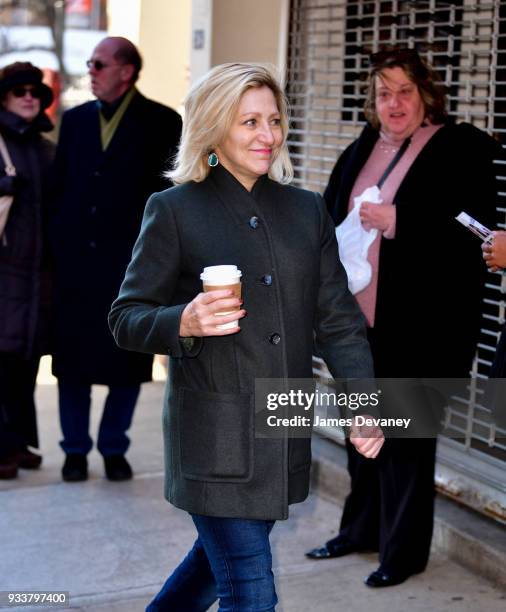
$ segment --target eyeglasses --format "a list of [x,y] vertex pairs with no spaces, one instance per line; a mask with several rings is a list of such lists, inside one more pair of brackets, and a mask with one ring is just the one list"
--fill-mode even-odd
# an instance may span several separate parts
[[377,68],[378,66],[382,66],[398,62],[403,63],[415,63],[422,64],[421,59],[418,53],[415,49],[407,48],[395,48],[393,49],[388,49],[377,52],[370,55],[369,62],[371,68]]
[[91,59],[86,62],[87,69],[88,68],[89,69],[93,68],[97,71],[100,71],[106,68],[113,66],[119,66],[124,65],[119,63],[109,64],[105,63],[100,60],[95,60]]
[[40,99],[42,94],[41,90],[37,88],[33,87],[17,86],[12,88],[11,93],[17,98],[22,98],[29,94],[32,98],[36,99]]

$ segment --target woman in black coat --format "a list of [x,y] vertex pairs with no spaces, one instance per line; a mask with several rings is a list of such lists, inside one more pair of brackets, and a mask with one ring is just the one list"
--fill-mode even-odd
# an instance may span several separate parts
[[40,135],[53,127],[44,111],[52,102],[52,92],[42,81],[42,72],[28,62],[18,62],[4,67],[0,76],[0,131],[16,171],[16,176],[8,176],[3,169],[0,178],[0,196],[9,195],[15,196],[0,241],[0,478],[15,478],[19,467],[31,469],[39,467],[41,456],[32,452],[27,447],[38,447],[38,440],[34,399],[34,389],[40,356],[48,351],[49,291],[49,274],[45,238],[45,210],[43,204],[43,183],[53,156],[53,144]]
[[[495,215],[496,186],[493,159],[500,156],[500,147],[492,138],[467,123],[455,125],[446,116],[444,91],[436,84],[435,75],[413,49],[392,49],[372,56],[366,112],[369,122],[358,139],[342,153],[332,173],[324,197],[336,225],[341,224],[364,189],[381,183],[381,205],[364,202],[359,213],[364,228],[379,230],[367,256],[373,272],[369,284],[355,296],[368,320],[368,334],[377,378],[467,378],[478,339],[483,282],[486,271],[479,256],[480,241],[454,219],[463,210],[486,225],[492,225]],[[338,536],[306,555],[314,559],[337,557],[364,549],[380,550],[380,567],[365,580],[370,587],[392,586],[425,569],[429,555],[433,524],[436,435],[429,439],[388,439],[378,463],[365,462],[347,445],[352,490],[346,501]],[[395,159],[395,165],[385,179],[386,170]]]
[[[290,439],[288,429],[280,429],[276,437],[262,437],[257,429],[266,415],[255,411],[255,380],[274,379],[287,391],[289,378],[312,378],[313,335],[333,374],[342,378],[372,376],[371,360],[362,318],[347,286],[345,273],[339,263],[333,225],[320,195],[286,186],[293,174],[286,147],[287,127],[286,103],[277,82],[265,68],[243,64],[227,64],[215,68],[193,87],[187,98],[184,127],[176,168],[170,176],[178,186],[154,195],[147,204],[141,232],[117,300],[108,318],[116,340],[125,349],[171,355],[164,419],[167,500],[190,513],[199,534],[194,547],[149,606],[148,610],[206,610],[219,597],[221,609],[273,611],[276,603],[269,538],[275,520],[287,518],[289,504],[303,501],[308,493],[310,461],[310,436]],[[205,266],[236,265],[242,272],[243,302],[228,289],[201,293],[200,273]],[[382,443],[382,434],[376,430],[369,439],[353,441],[368,458],[376,455]],[[216,312],[234,312],[216,319]],[[225,330],[216,324],[233,324]]]

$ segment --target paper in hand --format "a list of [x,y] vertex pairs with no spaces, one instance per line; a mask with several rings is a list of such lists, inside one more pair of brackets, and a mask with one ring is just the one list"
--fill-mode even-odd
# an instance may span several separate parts
[[456,218],[457,222],[458,221],[466,227],[472,232],[484,241],[488,241],[492,235],[492,231],[488,228],[480,223],[472,217],[465,212],[461,212]]

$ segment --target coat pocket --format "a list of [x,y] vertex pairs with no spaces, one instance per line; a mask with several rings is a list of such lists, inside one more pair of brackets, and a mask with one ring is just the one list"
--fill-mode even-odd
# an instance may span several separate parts
[[292,473],[308,469],[311,464],[311,438],[294,438],[289,441],[289,472]]
[[182,387],[179,397],[179,409],[181,470],[184,477],[191,480],[208,481],[246,482],[253,476],[254,414],[251,394],[227,394],[194,390]]

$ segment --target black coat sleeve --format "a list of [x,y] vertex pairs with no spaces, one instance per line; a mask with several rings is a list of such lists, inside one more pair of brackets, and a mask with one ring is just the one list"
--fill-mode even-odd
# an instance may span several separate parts
[[155,354],[168,354],[174,357],[192,356],[199,353],[202,343],[202,338],[194,339],[192,347],[187,351],[180,341],[179,332],[181,315],[187,303],[172,305],[172,299],[175,292],[179,274],[181,251],[181,246],[176,223],[170,205],[162,194],[157,193],[151,196],[147,203],[139,237],[134,247],[132,259],[128,267],[118,297],[113,304],[109,316],[109,326],[119,347],[129,350]]
[[336,225],[342,213],[338,196],[344,167],[350,154],[350,146],[339,157],[332,171],[326,188],[323,195],[324,200],[328,211],[335,225]]
[[504,161],[504,153],[500,144],[486,133],[468,123],[460,123],[456,128],[458,135],[456,142],[456,153],[460,158],[460,167],[462,171],[460,175],[455,177],[456,186],[459,190],[463,209],[482,223],[493,229],[499,221],[496,211],[497,192],[499,191],[499,184],[497,179],[498,167],[494,164],[495,160]]
[[154,134],[154,143],[159,152],[157,158],[153,164],[153,168],[157,170],[152,187],[153,192],[161,191],[171,186],[173,184],[165,177],[164,173],[172,168],[177,151],[181,135],[182,127],[182,120],[179,114],[170,108],[161,107],[162,111],[156,123],[156,130]]
[[321,244],[320,277],[316,323],[316,348],[326,363],[334,378],[372,378],[374,374],[371,354],[366,335],[365,320],[354,298],[349,290],[346,273],[340,261],[333,222],[325,209],[325,205],[320,196],[317,196],[321,215]]
[[64,184],[67,166],[68,153],[71,141],[71,121],[68,113],[64,113],[62,119],[60,127],[58,141],[54,158],[50,171],[47,183],[48,193],[48,200],[51,201],[51,208],[53,212],[61,206],[61,202],[63,195]]
[[9,195],[15,195],[16,191],[16,182],[18,181],[18,177],[14,176],[3,175],[5,176],[0,177],[0,196]]

